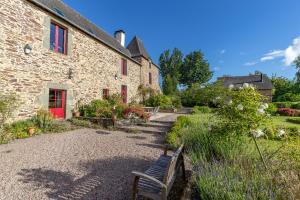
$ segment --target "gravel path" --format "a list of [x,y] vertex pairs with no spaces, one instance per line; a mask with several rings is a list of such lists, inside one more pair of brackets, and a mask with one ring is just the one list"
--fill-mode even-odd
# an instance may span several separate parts
[[44,135],[22,140],[17,140],[7,145],[0,145],[0,200],[15,200],[20,199],[25,200],[60,199],[99,199],[123,200],[131,198],[131,190],[133,178],[130,172],[134,170],[142,171],[148,168],[159,156],[162,152],[162,146],[163,138],[158,134],[141,133],[139,134],[128,133],[117,131],[113,132],[107,131],[88,129],[82,129],[66,133],[53,135]]

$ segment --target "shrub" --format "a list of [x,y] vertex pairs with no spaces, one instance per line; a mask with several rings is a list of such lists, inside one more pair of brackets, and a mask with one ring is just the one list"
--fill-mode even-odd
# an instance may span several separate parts
[[46,131],[49,133],[60,133],[70,131],[74,129],[71,125],[70,123],[61,121],[53,121],[49,126]]
[[175,108],[177,108],[177,109],[182,107],[181,98],[178,96],[172,96],[171,98],[172,102],[172,106]]
[[130,119],[131,118],[142,118],[140,119],[148,120],[150,117],[151,116],[147,113],[145,111],[142,107],[132,106],[133,107],[129,107],[124,110],[123,113],[124,118]]
[[18,101],[16,96],[14,95],[1,95],[0,93],[0,129],[3,126],[8,119],[9,118],[10,118],[13,112],[17,107],[18,105]]
[[300,101],[300,96],[299,94],[289,93],[291,92],[287,93],[286,93],[282,95],[278,96],[276,100],[279,101],[285,102],[288,101],[293,102]]
[[210,108],[207,106],[197,106],[193,107],[193,112],[192,110],[193,114],[207,113],[210,113],[211,112],[211,108]]
[[278,108],[291,108],[292,104],[292,102],[273,102],[274,105]]
[[37,127],[43,130],[47,130],[51,125],[53,122],[53,117],[52,115],[48,110],[44,109],[40,109],[39,111],[38,109],[37,115],[33,118],[33,122],[37,125]]
[[150,97],[150,98],[145,101],[145,105],[148,106],[155,107],[160,106],[161,109],[168,109],[173,108],[172,101],[171,97],[161,94],[156,94],[158,95],[154,95]]
[[31,127],[35,127],[35,125],[33,121],[31,120],[26,120],[22,121],[18,121],[11,124],[6,127],[6,131],[10,132],[12,135],[14,140],[15,139],[20,139],[29,137],[28,133],[28,129]]
[[87,127],[88,128],[92,127],[92,125],[90,121],[75,119],[77,118],[72,118],[74,119],[70,119],[70,121],[73,125],[83,127]]
[[96,117],[97,115],[101,115],[101,110],[103,110],[103,112],[107,110],[111,110],[111,107],[108,101],[106,100],[94,100],[88,105],[83,106],[83,108],[82,112],[83,116],[88,117]]
[[273,103],[269,103],[268,106],[269,107],[264,110],[269,114],[274,116],[275,114],[276,116],[277,110],[277,106]]
[[189,118],[185,116],[181,116],[179,117],[178,117],[176,122],[169,133],[167,135],[165,140],[167,144],[168,144],[174,148],[178,147],[179,146],[181,142],[180,139],[182,135],[181,136],[181,132],[183,128],[187,128],[190,124],[191,126],[191,122]]
[[300,124],[300,118],[289,118],[287,119],[286,120],[286,121],[292,123],[296,124]]
[[296,109],[300,109],[300,102],[294,102],[293,104],[292,102],[291,108]]
[[278,113],[282,116],[298,116],[299,114],[299,113],[296,109],[284,108],[278,108]]
[[247,135],[253,131],[257,130],[259,127],[268,121],[268,118],[265,110],[268,108],[268,104],[264,103],[265,97],[260,94],[256,89],[246,84],[245,83],[244,87],[237,90],[232,90],[227,93],[228,96],[223,99],[219,100],[220,104],[220,108],[217,109],[217,115],[226,128],[225,131],[230,131],[239,135]]

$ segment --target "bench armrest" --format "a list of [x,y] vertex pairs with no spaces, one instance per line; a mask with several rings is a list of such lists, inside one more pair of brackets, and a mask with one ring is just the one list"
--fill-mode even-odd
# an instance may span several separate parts
[[165,184],[155,178],[152,177],[143,173],[138,172],[134,171],[131,173],[137,177],[142,178],[143,178],[147,179],[157,184],[161,187],[166,189],[167,187]]

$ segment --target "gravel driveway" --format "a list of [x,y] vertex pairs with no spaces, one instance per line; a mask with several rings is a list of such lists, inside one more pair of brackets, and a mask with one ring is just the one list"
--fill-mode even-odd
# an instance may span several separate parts
[[132,170],[142,171],[149,167],[159,156],[162,152],[162,137],[157,134],[142,133],[137,134],[121,132],[117,131],[113,132],[89,129],[82,129],[66,133],[51,135],[44,135],[22,140],[17,140],[7,145],[0,145],[0,200],[15,200],[19,199],[26,200],[59,199],[99,199],[123,200],[131,198],[131,190],[133,178],[131,175]]

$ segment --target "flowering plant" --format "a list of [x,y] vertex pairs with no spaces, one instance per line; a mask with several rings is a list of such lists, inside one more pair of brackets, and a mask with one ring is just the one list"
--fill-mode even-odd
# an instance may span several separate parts
[[237,90],[228,90],[227,95],[222,101],[219,101],[220,105],[221,105],[217,111],[217,114],[221,120],[225,125],[229,131],[234,132],[240,135],[245,134],[254,133],[252,132],[257,130],[260,126],[267,122],[268,118],[266,111],[269,107],[267,103],[264,103],[265,97],[263,96],[254,88],[248,84],[243,84],[245,85]]
[[295,109],[287,108],[280,108],[277,110],[280,115],[285,116],[299,116],[299,112]]

